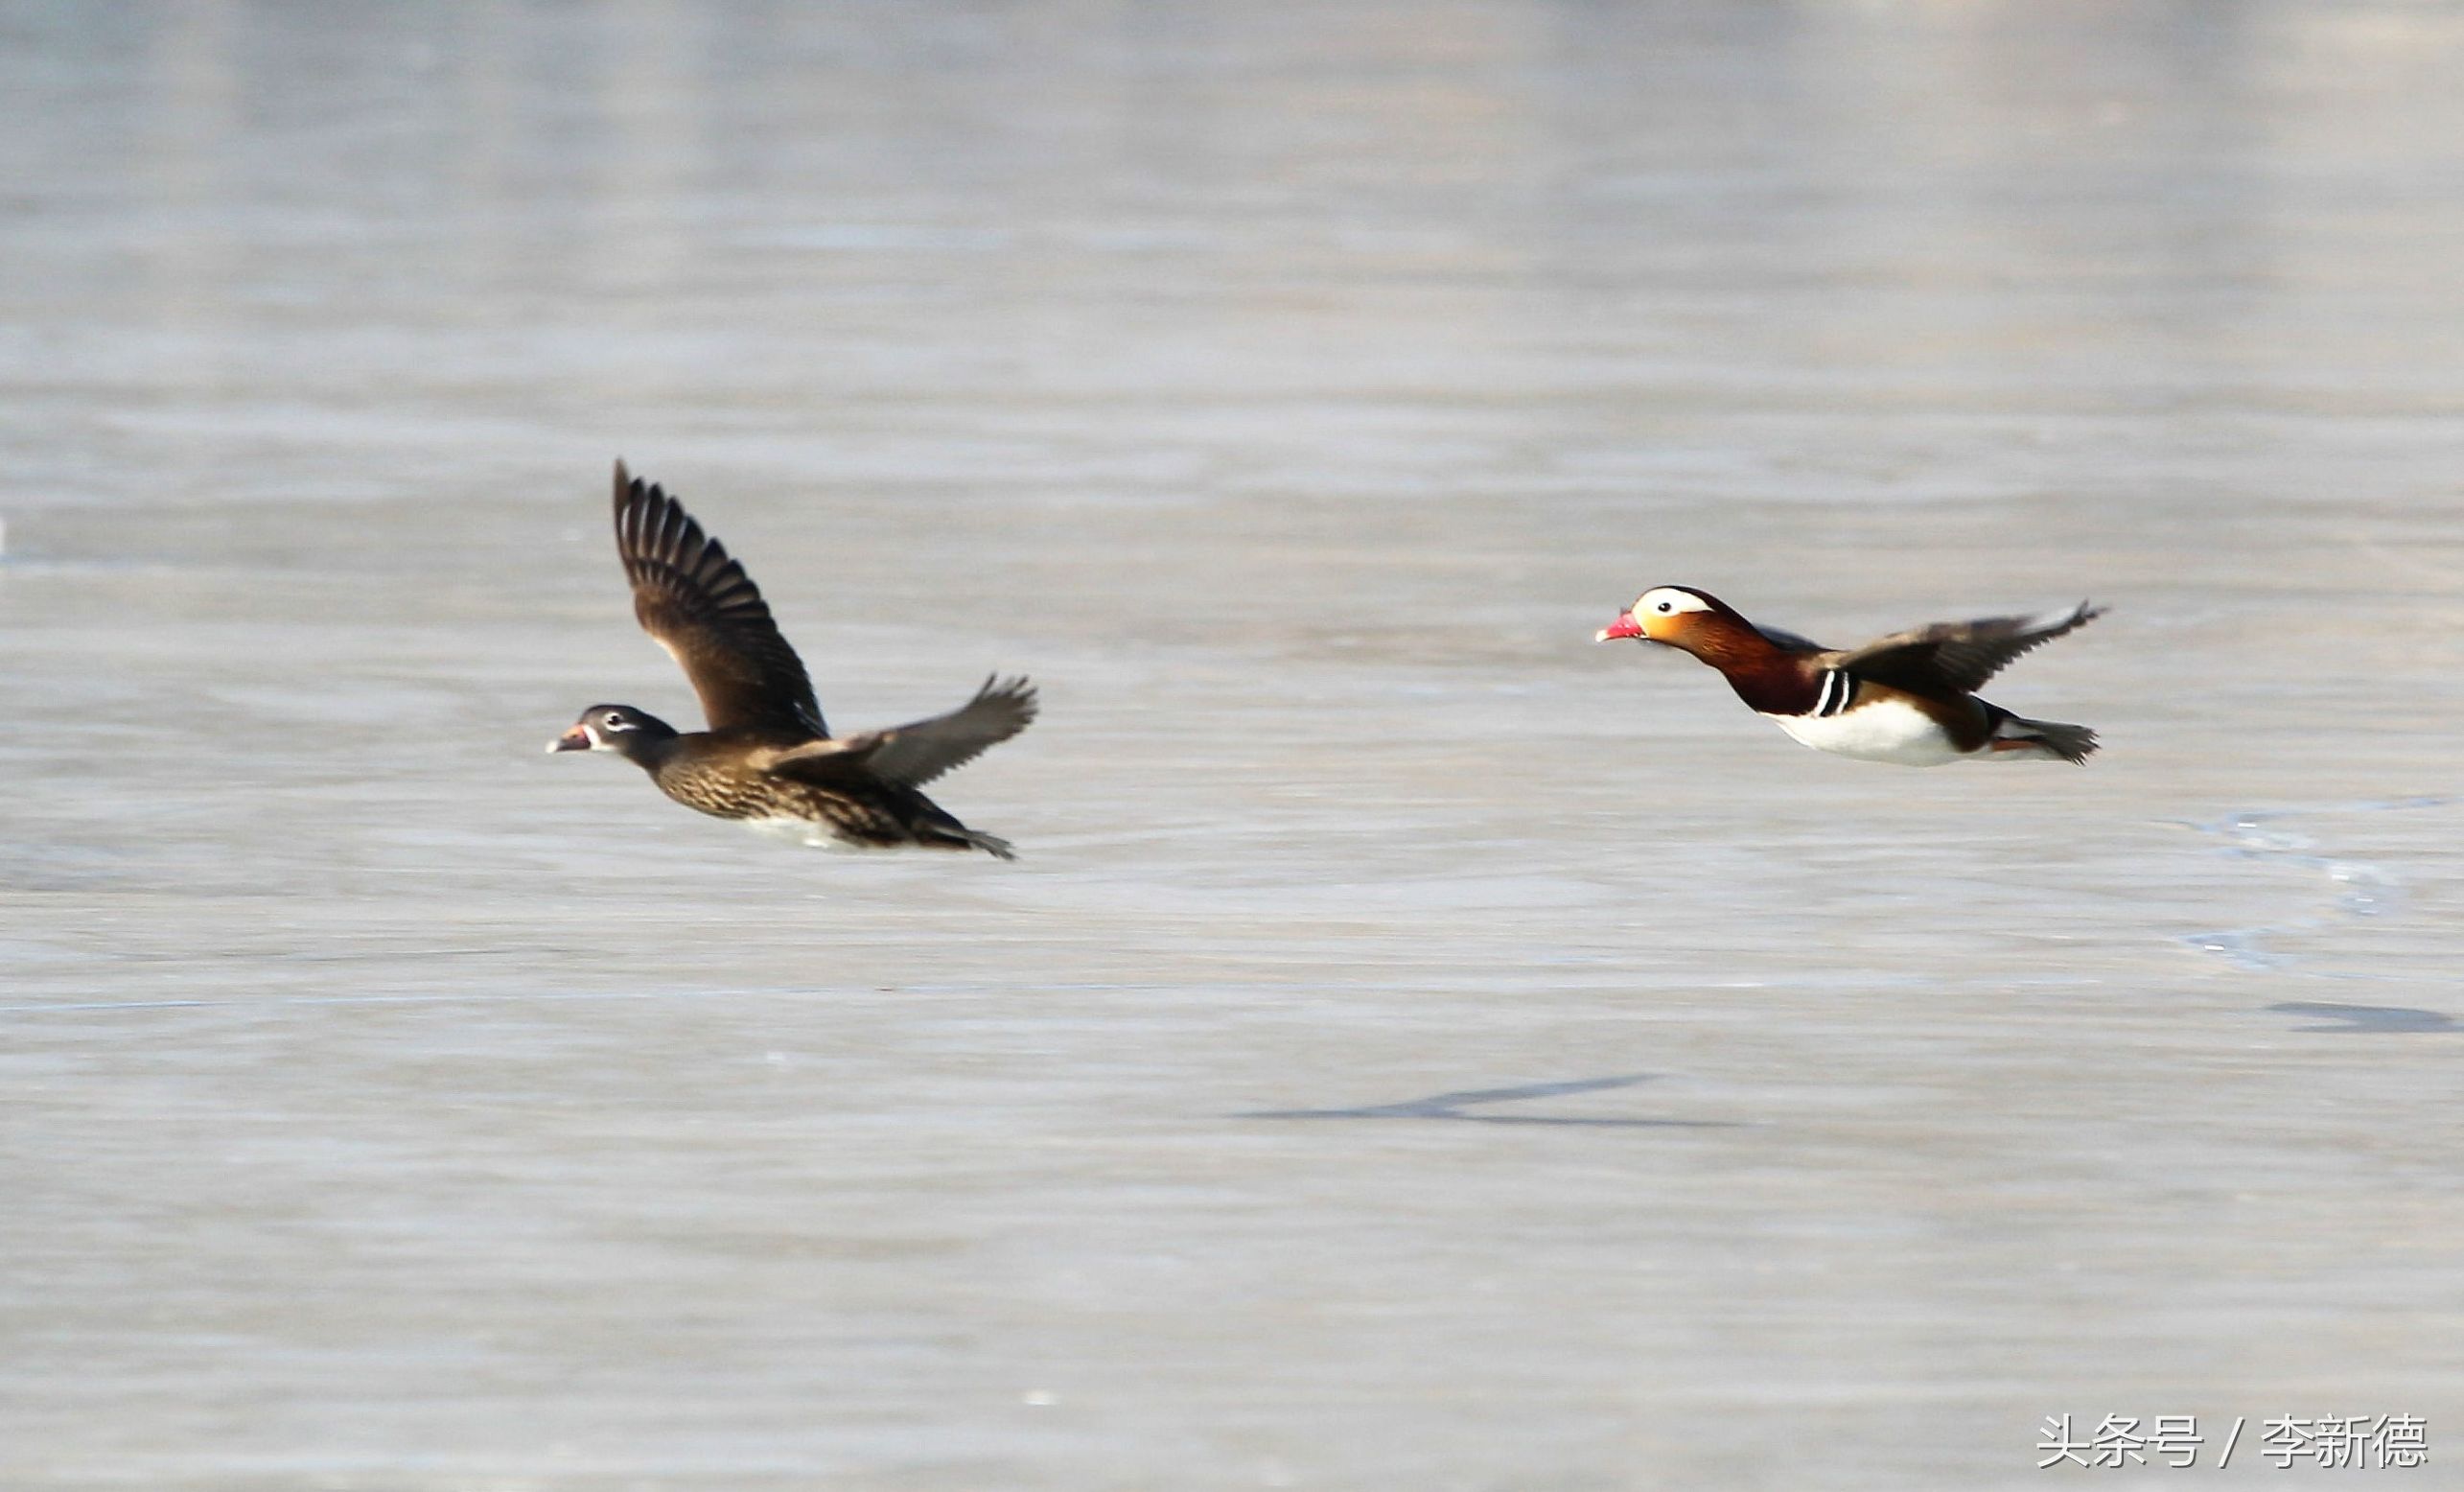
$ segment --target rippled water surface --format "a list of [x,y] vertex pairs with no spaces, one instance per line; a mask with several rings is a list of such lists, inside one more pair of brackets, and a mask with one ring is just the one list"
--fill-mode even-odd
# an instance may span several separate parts
[[[2034,1487],[2045,1418],[2199,1414],[2215,1447],[2233,1416],[2427,1415],[2434,1467],[2464,1456],[2464,994],[2457,990],[2464,644],[2464,12],[2416,5],[714,5],[9,7],[0,11],[0,1482],[13,1488],[1600,1489]],[[941,710],[997,666],[1042,681],[1046,718],[936,791],[1022,861],[792,851],[663,803],[623,763],[539,751],[593,700],[692,717],[682,678],[634,628],[605,528],[615,455],[674,487],[752,565],[843,729]],[[1935,618],[2101,599],[2112,615],[1996,680],[1997,701],[2105,733],[2093,765],[1894,770],[1803,752],[1684,658],[1588,641],[1643,585],[1669,580],[1838,643]],[[2230,1475],[2279,1479],[2245,1440]]]

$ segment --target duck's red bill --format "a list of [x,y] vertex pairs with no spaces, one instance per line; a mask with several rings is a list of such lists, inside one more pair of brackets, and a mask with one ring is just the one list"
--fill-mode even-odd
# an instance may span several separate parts
[[1629,611],[1619,616],[1611,625],[1598,631],[1595,635],[1595,641],[1602,642],[1624,639],[1639,639],[1645,636],[1643,629]]

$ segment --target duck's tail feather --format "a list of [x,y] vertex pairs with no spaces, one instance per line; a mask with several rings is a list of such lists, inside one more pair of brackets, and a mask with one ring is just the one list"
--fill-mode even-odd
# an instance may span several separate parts
[[963,830],[963,835],[970,845],[983,850],[996,858],[1005,861],[1014,861],[1017,857],[1015,851],[1010,842],[997,836],[971,829]]
[[1017,855],[1011,842],[997,836],[965,827],[953,821],[945,823],[918,827],[917,837],[918,842],[930,848],[963,851],[981,850],[1003,861],[1015,861]]
[[1996,726],[1993,737],[1987,744],[1988,759],[2058,759],[2080,765],[2101,747],[2095,730],[2082,726],[2006,715]]

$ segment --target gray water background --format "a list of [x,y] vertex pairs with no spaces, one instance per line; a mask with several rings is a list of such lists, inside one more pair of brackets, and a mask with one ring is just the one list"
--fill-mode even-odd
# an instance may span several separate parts
[[[2464,693],[2464,13],[2446,5],[743,4],[7,7],[0,11],[0,1484],[12,1488],[2032,1488],[2046,1416],[2199,1414],[2213,1444],[2239,1416],[2428,1414],[2434,1468],[2372,1485],[2436,1485],[2464,1453],[2457,725]],[[945,709],[995,666],[1042,681],[1045,720],[937,790],[1025,858],[824,857],[666,804],[622,762],[540,754],[582,705],[615,699],[691,721],[682,679],[632,624],[605,526],[615,455],[674,487],[752,565],[843,729]],[[1644,585],[1675,580],[1835,643],[1934,618],[2099,598],[2113,614],[2012,668],[1991,697],[2105,733],[2093,765],[1897,771],[1803,752],[1682,657],[1588,641]],[[2288,1481],[2244,1440],[2229,1478]]]

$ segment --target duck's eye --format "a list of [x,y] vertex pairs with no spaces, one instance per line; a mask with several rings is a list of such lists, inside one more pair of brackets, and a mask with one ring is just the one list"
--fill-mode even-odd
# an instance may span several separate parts
[[632,722],[620,714],[611,713],[602,720],[603,728],[611,730],[627,730],[632,728]]
[[1674,609],[1672,601],[1663,600],[1658,604],[1656,609],[1659,613],[1665,614],[1672,613]]

